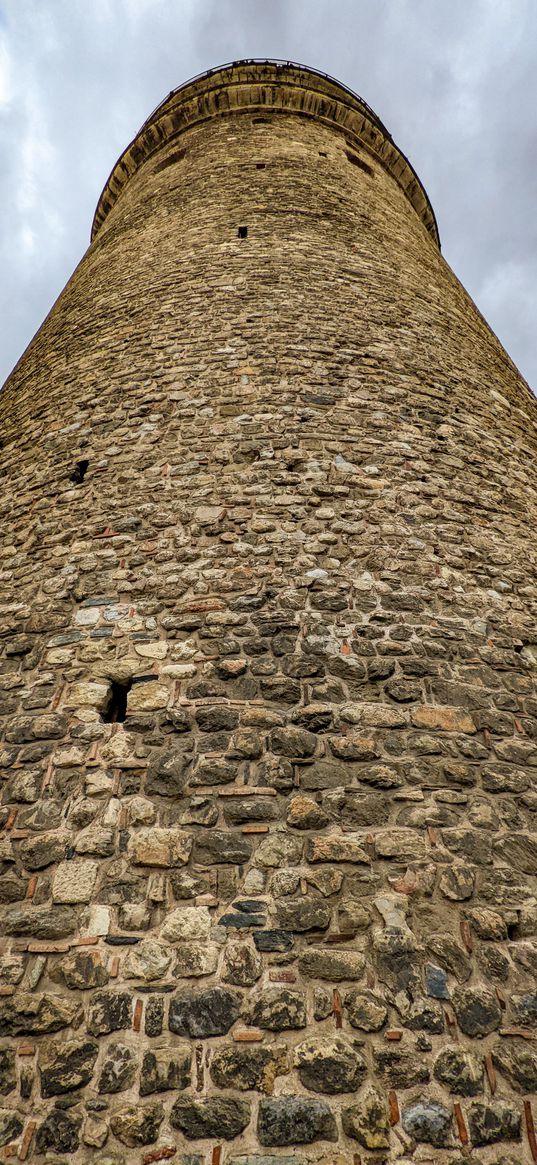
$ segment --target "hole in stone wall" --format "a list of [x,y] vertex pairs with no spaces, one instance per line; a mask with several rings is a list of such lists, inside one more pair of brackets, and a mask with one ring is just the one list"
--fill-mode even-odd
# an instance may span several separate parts
[[121,681],[111,680],[110,685],[110,695],[106,708],[102,711],[101,716],[102,720],[107,723],[117,723],[124,722],[126,718],[128,693],[132,685],[132,680]]
[[256,163],[256,168],[259,170],[265,169],[266,168],[266,164],[264,163]]
[[79,484],[83,481],[89,465],[89,459],[83,459],[77,462],[70,476],[70,481],[74,484]]
[[348,150],[346,150],[345,153],[348,161],[357,166],[370,176],[373,176],[373,171],[371,167],[355,154]]
[[252,120],[252,124],[257,125],[263,124],[264,125],[269,124],[268,119],[263,117],[254,117]]
[[319,150],[319,156],[323,157],[327,157],[327,151],[325,151]]
[[237,232],[237,238],[243,239],[247,238],[248,234],[248,226],[239,226]]

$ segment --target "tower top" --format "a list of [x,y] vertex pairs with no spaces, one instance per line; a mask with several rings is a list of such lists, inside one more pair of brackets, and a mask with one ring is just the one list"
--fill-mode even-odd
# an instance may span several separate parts
[[356,143],[369,151],[398,183],[436,243],[440,247],[436,218],[426,192],[410,162],[397,146],[385,126],[364,100],[332,77],[310,67],[287,61],[250,59],[234,62],[202,73],[175,89],[158,105],[116,163],[100,196],[92,227],[92,241],[124,187],[136,170],[164,144],[169,142],[194,125],[212,118],[244,113],[294,114],[337,126],[351,144]]

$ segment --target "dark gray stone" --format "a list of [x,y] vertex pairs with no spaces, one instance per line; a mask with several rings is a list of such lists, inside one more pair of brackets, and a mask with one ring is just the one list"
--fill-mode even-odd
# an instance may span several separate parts
[[282,930],[259,930],[253,936],[253,941],[258,951],[269,952],[288,952],[293,946],[294,940],[292,934]]
[[402,1110],[402,1122],[405,1132],[412,1137],[415,1141],[427,1143],[439,1148],[449,1146],[452,1142],[452,1113],[437,1102],[423,1099]]
[[406,1049],[386,1046],[373,1048],[373,1056],[377,1072],[381,1079],[392,1088],[405,1088],[428,1082],[430,1077],[429,1067],[421,1054]]
[[98,1044],[90,1040],[72,1040],[64,1043],[51,1043],[41,1051],[39,1062],[40,1066],[41,1094],[45,1098],[64,1094],[85,1086],[91,1081],[98,1052]]
[[171,1108],[170,1121],[172,1127],[181,1130],[188,1139],[211,1138],[230,1140],[239,1135],[248,1125],[250,1118],[250,1105],[246,1100],[225,1096],[211,1096],[204,1098],[179,1097]]
[[284,930],[301,933],[313,930],[326,930],[330,923],[331,917],[331,907],[318,900],[304,896],[298,899],[282,901],[278,906],[277,914],[279,923]]
[[129,1028],[131,1023],[132,997],[129,992],[103,991],[96,991],[91,998],[88,1012],[87,1027],[91,1034],[97,1036]]
[[226,1034],[239,1015],[240,1007],[240,998],[237,993],[215,986],[202,991],[186,990],[171,999],[169,1013],[169,1028],[171,1032],[192,1038],[205,1038],[218,1035]]
[[483,1069],[481,1060],[471,1053],[459,1047],[449,1047],[443,1049],[439,1054],[434,1064],[433,1073],[434,1077],[448,1088],[451,1093],[462,1096],[476,1096],[482,1091]]
[[367,1072],[367,1065],[362,1056],[357,1052],[341,1037],[321,1038],[314,1036],[295,1047],[295,1060],[302,1085],[312,1091],[333,1095],[344,1092],[353,1092],[359,1088]]
[[55,1108],[47,1116],[45,1120],[37,1129],[35,1145],[37,1153],[45,1153],[51,1150],[61,1153],[72,1153],[77,1150],[80,1140],[79,1132],[81,1120],[79,1116]]
[[249,998],[245,1003],[242,1014],[247,1022],[255,1026],[272,1031],[295,1030],[305,1028],[307,1021],[306,1005],[304,995],[296,991],[277,988],[266,988],[258,998]]
[[501,1021],[501,1008],[495,995],[486,987],[471,987],[457,988],[453,995],[453,1004],[458,1023],[462,1031],[467,1035],[474,1037],[482,1037],[497,1029]]
[[140,1078],[140,1095],[144,1096],[163,1091],[186,1089],[190,1083],[190,1073],[192,1053],[190,1047],[186,1045],[148,1051],[144,1054]]
[[8,1047],[2,1047],[0,1050],[0,1095],[7,1096],[15,1088],[17,1083],[16,1062],[16,1056],[14,1048]]
[[518,1092],[526,1094],[537,1093],[537,1052],[524,1039],[500,1040],[493,1050],[492,1055],[495,1066],[509,1081],[512,1087]]
[[227,1089],[254,1090],[271,1093],[273,1088],[275,1077],[289,1071],[289,1065],[286,1046],[273,1045],[270,1047],[239,1045],[218,1048],[211,1059],[210,1074],[215,1084],[220,1088]]
[[475,1102],[471,1105],[468,1115],[468,1122],[471,1141],[474,1146],[481,1146],[502,1141],[519,1141],[521,1136],[521,1114],[513,1105],[496,1098],[490,1104]]
[[3,1146],[16,1139],[22,1132],[24,1127],[23,1122],[16,1113],[3,1110],[0,1113],[0,1146]]
[[312,1143],[317,1140],[337,1141],[337,1128],[335,1119],[327,1102],[290,1096],[279,1098],[267,1098],[260,1101],[257,1131],[260,1144],[264,1146],[281,1146]]
[[223,864],[236,864],[240,865],[247,862],[251,855],[251,843],[239,833],[234,833],[229,830],[219,830],[203,831],[196,832],[192,854],[193,861],[202,865]]

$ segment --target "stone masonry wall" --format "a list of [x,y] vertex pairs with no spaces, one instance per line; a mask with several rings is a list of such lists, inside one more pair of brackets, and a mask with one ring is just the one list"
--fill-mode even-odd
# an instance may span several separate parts
[[164,143],[130,176],[78,269],[1,394],[0,605],[1,941],[0,960],[0,1159],[121,1165],[171,1159],[178,1165],[358,1165],[395,1161],[521,1165],[535,1160],[537,1052],[537,702],[535,400],[446,264],[403,189],[370,152],[329,121],[268,109],[211,117]]

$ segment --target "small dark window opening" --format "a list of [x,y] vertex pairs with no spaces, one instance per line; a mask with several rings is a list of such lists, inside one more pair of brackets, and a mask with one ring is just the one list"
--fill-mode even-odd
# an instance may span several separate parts
[[264,125],[269,124],[268,119],[263,117],[254,117],[252,123],[255,125],[262,124]]
[[257,162],[256,167],[258,170],[262,170],[266,168],[266,164],[264,163],[258,163]]
[[237,233],[237,237],[241,239],[243,239],[247,238],[248,234],[248,227],[246,226],[239,226]]
[[324,151],[320,150],[319,152],[319,156],[323,157],[327,157],[327,151]]
[[373,171],[371,167],[355,154],[348,150],[345,151],[348,161],[357,166],[370,176],[373,176]]
[[79,484],[83,481],[89,465],[89,459],[83,459],[77,462],[70,476],[70,481],[74,484]]
[[106,723],[117,723],[124,722],[126,718],[128,693],[132,685],[132,680],[120,681],[112,680],[109,699],[106,708],[102,711],[101,716],[102,720]]

